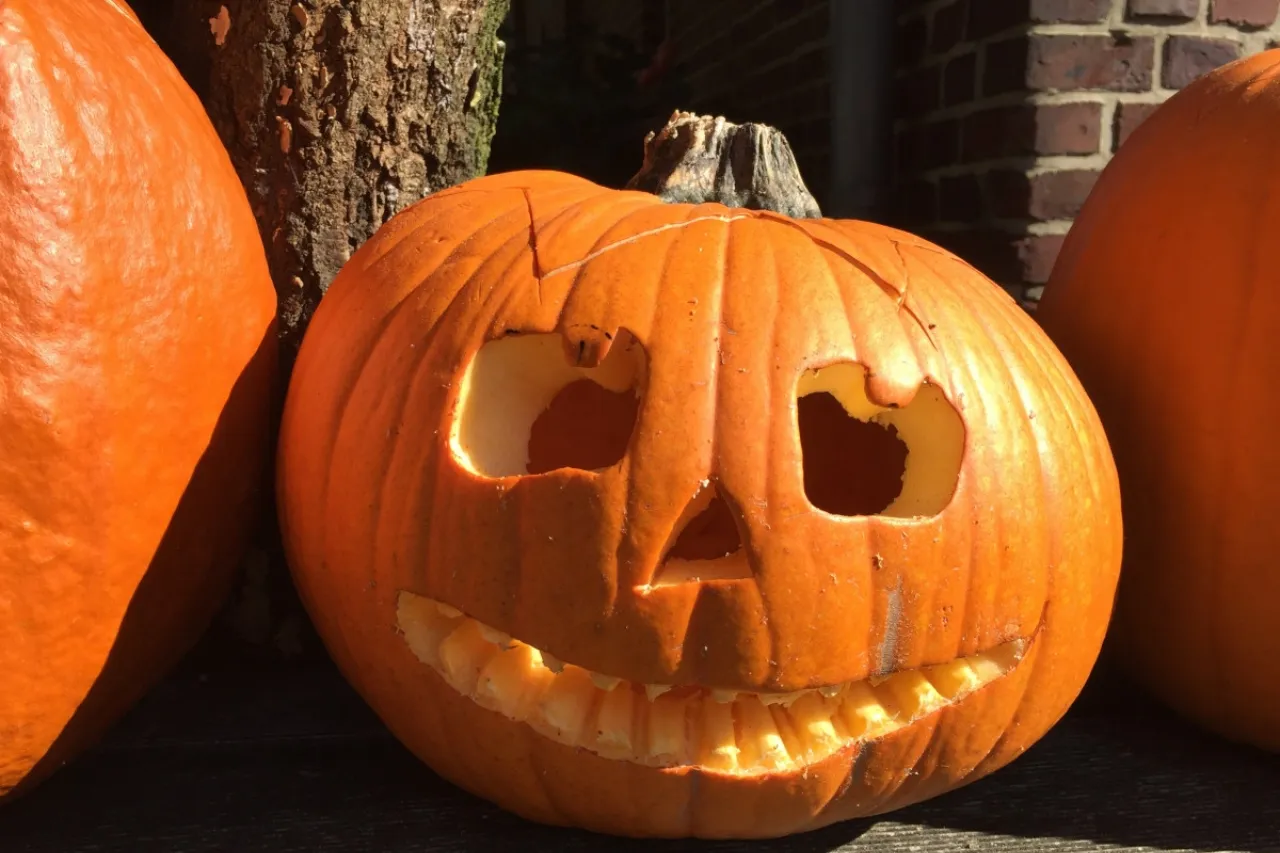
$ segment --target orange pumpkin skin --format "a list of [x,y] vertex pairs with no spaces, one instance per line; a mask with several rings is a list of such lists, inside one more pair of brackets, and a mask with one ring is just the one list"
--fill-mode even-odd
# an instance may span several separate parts
[[0,300],[5,328],[0,338],[0,754],[0,795],[37,782],[98,736],[187,650],[207,624],[232,578],[268,477],[275,299],[260,238],[242,187],[200,104],[130,11],[118,0],[8,0],[0,5]]
[[1280,181],[1274,170],[1276,133],[1280,130],[1280,52],[1273,49],[1209,73],[1166,103],[1135,133],[1109,165],[1067,240],[1037,316],[1070,359],[1097,406],[1115,451],[1125,502],[1127,538],[1111,646],[1132,677],[1182,714],[1231,739],[1280,751],[1280,562],[1280,529],[1266,514],[1280,503],[1280,446],[1273,433],[1280,414],[1276,343],[1280,338],[1280,241]]
[[[1095,660],[1110,612],[1122,546],[1118,487],[1110,455],[1092,407],[1060,355],[1010,298],[957,258],[908,234],[864,223],[804,220],[710,204],[665,204],[646,193],[608,190],[572,176],[534,171],[485,177],[437,194],[395,217],[351,258],[315,314],[292,378],[280,436],[277,487],[284,542],[304,602],[340,669],[402,741],[445,778],[532,820],[634,836],[770,837],[893,809],[951,789],[1006,765],[1046,732],[1074,700]],[[891,733],[767,772],[729,773],[693,760],[656,765],[617,757],[616,735],[656,750],[655,707],[638,685],[668,685],[689,729],[672,753],[709,740],[701,721],[748,709],[752,696],[717,704],[708,689],[773,694],[819,688],[952,661],[1023,641],[1026,655],[1003,676]],[[534,475],[492,476],[461,460],[458,418],[483,393],[476,354],[505,340],[560,335],[565,364],[609,364],[609,349],[630,336],[643,356],[636,423],[621,461],[597,471],[562,466]],[[856,362],[869,368],[868,397],[909,411],[924,381],[940,389],[964,427],[953,497],[934,514],[839,516],[816,510],[806,497],[797,438],[797,384],[807,367]],[[590,670],[614,688],[599,694],[580,731],[534,724],[474,701],[409,645],[426,642],[404,615],[410,604],[429,599],[517,640],[503,655],[540,652],[567,662],[562,675]],[[666,584],[654,577],[704,482],[726,500],[741,535],[745,574]],[[524,391],[514,384],[494,396],[497,424]],[[606,709],[622,689],[625,725],[605,724]],[[463,668],[474,684],[497,685],[497,676]]]

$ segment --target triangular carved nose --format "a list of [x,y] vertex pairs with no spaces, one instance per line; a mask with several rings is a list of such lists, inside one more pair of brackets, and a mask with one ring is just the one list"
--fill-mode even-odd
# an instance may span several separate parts
[[730,580],[751,578],[752,574],[746,553],[738,514],[712,482],[707,481],[686,506],[672,532],[671,540],[649,586],[659,586],[713,580]]

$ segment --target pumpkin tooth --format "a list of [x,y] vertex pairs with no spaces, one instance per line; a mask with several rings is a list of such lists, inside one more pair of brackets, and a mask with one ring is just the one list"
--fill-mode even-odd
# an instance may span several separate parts
[[484,640],[479,631],[478,623],[473,620],[463,620],[439,645],[439,656],[446,678],[455,689],[466,695],[472,695],[481,671],[491,657],[498,652],[496,648]]
[[967,659],[960,659],[929,667],[924,670],[925,675],[943,695],[952,700],[968,694],[981,687],[983,683],[979,675],[970,665]]
[[583,733],[583,729],[593,705],[595,690],[585,670],[577,667],[565,667],[563,671],[551,679],[534,712],[529,718],[529,722],[555,739],[570,746],[578,745]]
[[667,694],[659,696],[651,705],[648,722],[648,752],[650,757],[662,764],[685,764],[692,760],[690,753],[687,734],[687,717],[689,701],[686,697]]
[[613,690],[605,693],[601,701],[597,722],[596,741],[603,753],[620,757],[632,757],[636,752],[632,737],[633,724],[635,715],[636,697],[628,690]]
[[672,685],[652,684],[644,684],[644,690],[648,701],[652,703],[659,697],[672,689]]
[[1005,673],[1005,669],[997,659],[987,653],[970,658],[970,665],[981,683],[985,684],[995,680]]
[[702,703],[702,736],[701,763],[713,769],[729,771],[738,769],[740,749],[737,743],[732,705],[717,701]]
[[514,642],[513,638],[507,634],[482,623],[478,623],[480,626],[480,632],[485,640],[503,649],[509,648]]
[[445,617],[432,606],[429,599],[401,594],[397,607],[397,620],[409,648],[418,659],[436,668],[440,666],[439,645],[457,626],[459,620]]
[[896,674],[884,684],[882,691],[892,697],[894,704],[907,722],[911,721],[937,710],[946,704],[947,700],[920,671],[907,671]]
[[782,705],[785,707],[789,707],[797,701],[806,691],[803,690],[786,693],[763,693],[757,695],[759,699],[765,706]]
[[838,712],[851,736],[856,739],[874,739],[890,732],[900,726],[889,709],[885,707],[876,693],[865,683],[851,684],[838,708]]
[[811,692],[796,702],[789,713],[793,726],[808,755],[812,759],[824,757],[840,748],[842,744],[841,739],[832,721],[833,706],[824,700],[820,694]]
[[452,619],[462,618],[463,614],[460,610],[444,603],[439,601],[435,601],[435,606],[441,614],[447,618]]
[[1004,675],[1020,661],[1030,644],[1025,639],[1009,642],[986,653],[914,670],[882,674],[856,682],[781,693],[752,694],[724,688],[673,691],[673,685],[633,683],[567,663],[432,600],[403,593],[397,603],[397,622],[412,653],[431,666],[456,689],[482,707],[528,725],[547,738],[609,758],[657,766],[703,766],[712,770],[745,774],[783,770],[824,759],[854,741],[876,739],[959,700]]
[[786,748],[787,753],[793,763],[803,761],[807,756],[808,750],[806,745],[795,728],[791,714],[791,706],[774,705],[767,708],[774,720],[774,724]]
[[612,691],[622,683],[623,679],[616,677],[606,675],[592,671],[590,674],[590,678],[594,685],[604,691],[608,692]]
[[494,655],[482,670],[476,684],[474,697],[478,704],[500,712],[514,719],[522,720],[525,711],[523,699],[534,684],[533,675],[542,667],[537,667],[533,657],[534,649],[520,643],[510,649],[501,651]]
[[784,741],[768,708],[756,697],[747,697],[734,704],[734,708],[741,723],[742,736],[739,742],[742,752],[743,763],[747,765],[775,769],[783,769],[790,766],[792,762]]
[[1025,653],[1028,644],[1025,639],[1016,639],[995,648],[985,655],[1000,665],[1002,674],[1016,666],[1021,660]]

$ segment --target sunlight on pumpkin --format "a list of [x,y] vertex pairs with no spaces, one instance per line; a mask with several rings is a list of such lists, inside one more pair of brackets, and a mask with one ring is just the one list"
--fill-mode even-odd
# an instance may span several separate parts
[[684,685],[637,683],[563,662],[433,599],[402,590],[397,599],[397,625],[414,657],[437,672],[451,688],[481,707],[527,725],[548,739],[611,759],[658,767],[694,766],[739,776],[791,770],[815,763],[852,744],[879,739],[962,700],[1009,673],[1025,656],[1031,640],[1017,638],[975,655],[867,679],[785,693],[750,692]]
[[[803,373],[797,387],[799,426],[807,492],[811,502],[820,509],[839,515],[879,515],[906,518],[936,515],[948,505],[958,482],[965,442],[965,426],[959,414],[936,385],[924,384],[909,404],[898,409],[875,405],[867,396],[865,368],[855,363],[841,363]],[[827,401],[835,401],[843,411],[845,424],[838,423],[840,413]]]
[[631,336],[621,331],[601,363],[593,368],[574,365],[566,356],[563,338],[558,334],[511,335],[483,345],[461,381],[457,415],[450,438],[451,451],[463,466],[475,474],[493,478],[542,473],[560,468],[599,470],[614,465],[623,457],[635,426],[644,361],[643,350]]

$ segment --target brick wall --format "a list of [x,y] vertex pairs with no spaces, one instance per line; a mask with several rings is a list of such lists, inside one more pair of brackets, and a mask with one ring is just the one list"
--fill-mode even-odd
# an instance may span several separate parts
[[1206,71],[1238,57],[1274,46],[1280,38],[1279,0],[900,0],[894,211],[894,222],[938,241],[970,260],[1033,309],[1070,224],[1110,156],[1156,105]]
[[732,121],[761,121],[781,128],[792,145],[806,182],[820,204],[824,203],[830,174],[830,147],[829,0],[668,0],[667,17],[676,73],[681,73],[689,95],[682,108],[722,115]]

